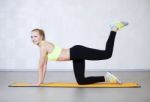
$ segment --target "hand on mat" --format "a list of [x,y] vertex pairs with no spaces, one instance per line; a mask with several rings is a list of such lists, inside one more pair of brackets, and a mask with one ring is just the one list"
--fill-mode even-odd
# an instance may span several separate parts
[[32,84],[34,86],[40,86],[40,84],[43,84],[39,82]]

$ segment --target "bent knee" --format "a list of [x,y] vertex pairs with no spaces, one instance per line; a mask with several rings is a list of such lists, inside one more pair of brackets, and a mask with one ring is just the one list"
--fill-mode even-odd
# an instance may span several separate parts
[[76,82],[80,85],[85,85],[87,83],[81,82]]
[[87,84],[85,80],[77,80],[77,82],[79,85],[83,85]]

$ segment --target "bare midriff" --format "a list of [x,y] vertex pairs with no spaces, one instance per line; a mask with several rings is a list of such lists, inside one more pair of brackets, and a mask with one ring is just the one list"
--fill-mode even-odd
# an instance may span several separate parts
[[66,61],[70,60],[70,49],[65,49],[63,48],[60,55],[59,56],[57,60],[58,61]]

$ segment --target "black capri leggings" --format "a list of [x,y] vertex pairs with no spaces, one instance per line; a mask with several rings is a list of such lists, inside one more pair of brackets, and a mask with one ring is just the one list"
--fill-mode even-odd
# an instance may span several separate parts
[[84,76],[85,70],[85,60],[102,60],[107,59],[111,57],[113,52],[114,42],[116,34],[116,32],[112,31],[111,31],[108,39],[106,45],[106,49],[104,50],[95,49],[86,47],[81,45],[76,45],[70,48],[70,59],[73,60],[73,66],[75,77],[77,81],[77,83],[82,85],[95,83],[100,82],[104,82],[105,80],[104,76],[96,76],[86,77]]

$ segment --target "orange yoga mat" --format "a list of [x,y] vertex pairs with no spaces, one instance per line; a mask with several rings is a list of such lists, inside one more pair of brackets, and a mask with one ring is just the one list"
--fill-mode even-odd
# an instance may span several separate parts
[[78,88],[76,87],[83,88],[138,88],[141,86],[137,83],[132,82],[120,83],[109,83],[103,82],[105,83],[100,83],[85,85],[79,85],[76,83],[59,82],[55,82],[51,83],[46,83],[42,84],[39,86],[33,85],[29,83],[14,83],[8,86],[11,87],[59,87],[74,88]]

